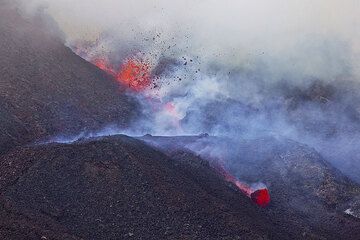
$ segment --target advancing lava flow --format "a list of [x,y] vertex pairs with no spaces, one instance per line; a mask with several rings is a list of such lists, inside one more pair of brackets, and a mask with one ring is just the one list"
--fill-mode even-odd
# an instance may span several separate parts
[[256,204],[259,206],[264,208],[268,206],[270,202],[270,195],[268,189],[265,187],[263,187],[255,189],[251,187],[244,183],[240,182],[237,178],[233,176],[224,169],[224,167],[220,166],[221,167],[217,167],[220,173],[224,176],[225,180],[232,183],[242,192],[247,196]]

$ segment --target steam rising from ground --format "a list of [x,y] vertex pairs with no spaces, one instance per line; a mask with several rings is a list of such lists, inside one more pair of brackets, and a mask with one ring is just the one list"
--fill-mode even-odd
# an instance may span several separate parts
[[[90,61],[100,58],[106,59],[115,67],[120,66],[125,59],[136,56],[152,63],[151,72],[154,77],[154,84],[139,97],[144,106],[144,118],[135,123],[131,131],[135,134],[197,134],[202,132],[239,138],[255,138],[265,135],[275,135],[290,138],[313,146],[342,170],[351,174],[351,169],[360,169],[359,151],[360,107],[359,81],[360,71],[360,3],[356,0],[339,1],[335,0],[278,0],[270,1],[264,0],[248,1],[242,0],[207,1],[195,0],[176,1],[158,0],[151,1],[143,0],[128,1],[120,0],[81,0],[77,1],[63,0],[33,0],[23,2],[25,12],[32,13],[40,6],[46,13],[54,18],[65,35],[66,44],[81,56]],[[148,98],[157,100],[149,103]]]

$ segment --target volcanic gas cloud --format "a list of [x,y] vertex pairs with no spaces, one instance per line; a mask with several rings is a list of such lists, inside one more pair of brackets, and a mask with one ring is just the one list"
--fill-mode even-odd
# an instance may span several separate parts
[[[173,129],[177,132],[181,131],[181,114],[179,113],[175,104],[165,96],[159,96],[158,93],[160,84],[158,83],[159,77],[154,75],[152,72],[153,68],[156,68],[156,64],[152,63],[151,61],[142,59],[138,57],[132,56],[123,61],[117,68],[115,64],[111,63],[106,57],[100,57],[94,58],[84,57],[89,61],[115,78],[121,86],[125,87],[129,92],[138,97],[141,96],[142,101],[141,102],[145,108],[149,110],[154,118],[162,121],[164,126],[168,128]],[[77,51],[85,52],[85,50],[78,46]]]
[[[157,78],[151,75],[151,64],[146,61],[140,60],[134,57],[130,57],[117,68],[116,68],[105,58],[97,58],[90,61],[95,65],[114,77],[120,84],[137,94],[146,95],[146,91],[149,91],[151,86]],[[221,166],[219,167],[215,167],[225,180],[232,183],[244,194],[248,197],[256,204],[261,207],[267,207],[270,202],[270,195],[268,190],[265,186],[254,188],[249,186],[230,174],[231,173]],[[165,112],[167,117],[170,119],[168,124],[175,129],[181,129],[181,118],[179,113],[177,112],[175,104],[172,102],[167,102],[159,104],[159,99],[155,99],[152,94],[152,97],[146,96],[147,103],[154,112]]]

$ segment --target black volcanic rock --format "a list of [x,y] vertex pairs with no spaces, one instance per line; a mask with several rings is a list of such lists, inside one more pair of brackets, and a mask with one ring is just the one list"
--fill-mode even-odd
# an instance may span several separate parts
[[[360,210],[360,189],[359,185],[351,181],[327,162],[313,149],[293,141],[279,138],[268,138],[249,140],[238,140],[216,137],[189,136],[177,137],[165,137],[147,136],[142,138],[150,144],[176,159],[187,159],[188,171],[192,172],[200,165],[193,162],[202,162],[196,159],[206,159],[211,163],[217,164],[219,161],[226,166],[230,173],[243,181],[250,183],[262,182],[268,186],[271,194],[271,204],[266,213],[274,221],[278,223],[277,229],[292,226],[297,239],[303,233],[305,237],[318,239],[323,237],[327,239],[350,238],[359,238],[360,231],[355,230],[360,226],[360,219],[356,218]],[[201,178],[203,170],[193,175]],[[194,154],[192,158],[186,157],[190,154]]]
[[[54,144],[31,147],[19,147],[0,157],[2,164],[0,168],[0,219],[7,219],[0,221],[0,237],[15,239],[38,239],[37,235],[51,239],[210,239],[338,239],[342,237],[355,239],[359,236],[360,221],[356,217],[358,207],[359,186],[353,183],[331,167],[313,150],[294,142],[278,141],[271,139],[244,141],[232,149],[241,155],[230,167],[232,173],[244,180],[251,182],[260,180],[268,185],[272,198],[270,206],[265,209],[257,207],[234,186],[223,179],[206,159],[209,155],[196,153],[191,148],[209,147],[209,149],[223,148],[217,137],[172,137],[161,138],[148,136],[144,138],[148,142],[169,143],[158,150],[137,139],[124,136],[115,136],[80,141],[70,144]],[[248,157],[257,152],[258,159]],[[354,216],[343,212],[350,209]]]
[[15,145],[19,145],[60,133],[65,134],[77,133],[84,130],[94,130],[112,124],[120,126],[127,126],[129,122],[136,114],[135,101],[124,93],[122,88],[109,76],[91,64],[74,54],[55,34],[53,28],[49,29],[40,17],[29,19],[23,18],[19,10],[2,3],[0,11],[0,153],[10,149]]
[[[67,234],[73,238],[98,239],[262,239],[291,235],[291,231],[274,231],[275,225],[264,213],[264,211],[251,203],[248,198],[231,188],[215,173],[209,167],[193,168],[195,172],[189,172],[187,165],[172,159],[138,140],[123,136],[119,136],[64,145],[54,144],[29,148],[17,148],[0,158],[3,164],[0,169],[1,180],[0,185],[1,195],[0,219],[14,219],[10,221],[0,222],[0,229],[8,229],[0,232],[1,238],[7,238],[17,231],[17,222],[23,221],[23,232],[32,230],[26,238],[35,239],[31,236],[61,237]],[[204,170],[201,175],[196,174],[199,169]]]
[[[272,203],[276,210],[271,212],[280,218],[285,216],[281,212],[286,212],[290,215],[286,218],[289,222],[294,221],[320,232],[320,236],[336,239],[336,235],[340,233],[338,238],[345,237],[347,233],[349,238],[358,238],[360,232],[352,230],[359,227],[359,219],[350,219],[344,214],[344,210],[349,207],[350,203],[355,200],[360,196],[360,186],[350,180],[327,162],[313,149],[293,141],[284,139],[264,138],[266,139],[249,140],[240,142],[239,146],[231,154],[238,160],[232,159],[231,161],[230,168],[233,173],[250,182],[261,181],[270,186],[273,201]],[[303,218],[293,217],[295,216],[307,216]]]
[[[126,127],[137,113],[135,101],[124,93],[120,86],[109,76],[77,56],[58,39],[57,31],[50,30],[40,17],[33,19],[24,19],[16,8],[1,5],[0,16],[0,239],[337,239],[360,239],[360,207],[359,186],[348,179],[330,165],[313,149],[295,142],[282,139],[235,140],[211,137],[206,134],[193,137],[155,137],[148,135],[140,139],[118,136],[78,141],[70,144],[54,144],[35,146],[23,146],[33,141],[59,133],[68,134],[97,129],[112,123]],[[257,207],[232,184],[226,182],[211,165],[220,159],[224,160],[232,174],[249,183],[261,181],[268,185],[272,198],[270,206],[265,209]],[[329,101],[322,96],[333,97],[335,93],[320,90],[308,95],[300,94],[294,101],[313,101],[326,105]],[[255,110],[233,101],[230,113],[250,114]],[[206,118],[205,125],[212,126],[216,123],[216,111]],[[224,109],[223,105],[217,103],[204,106],[210,109]],[[359,119],[355,111],[347,111],[355,119]],[[290,108],[296,109],[298,105],[291,101]]]

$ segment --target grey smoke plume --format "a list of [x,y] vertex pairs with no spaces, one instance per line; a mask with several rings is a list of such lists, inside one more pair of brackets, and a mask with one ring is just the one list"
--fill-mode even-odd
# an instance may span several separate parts
[[[203,132],[240,138],[255,138],[266,135],[282,136],[313,146],[342,170],[350,174],[352,169],[360,169],[359,135],[360,123],[360,96],[359,92],[360,62],[360,3],[356,0],[339,1],[335,0],[304,0],[300,1],[276,0],[272,1],[262,0],[251,1],[247,0],[204,1],[198,0],[173,1],[161,0],[148,1],[144,0],[127,1],[121,0],[81,0],[77,1],[63,0],[34,0],[21,2],[26,13],[33,13],[39,9],[54,18],[65,36],[66,44],[83,57],[90,61],[100,57],[107,58],[116,67],[129,56],[139,55],[151,62],[156,87],[148,90],[139,98],[144,106],[144,118],[135,123],[130,131],[135,134],[197,134]],[[149,103],[146,99],[150,96],[157,103]]]

